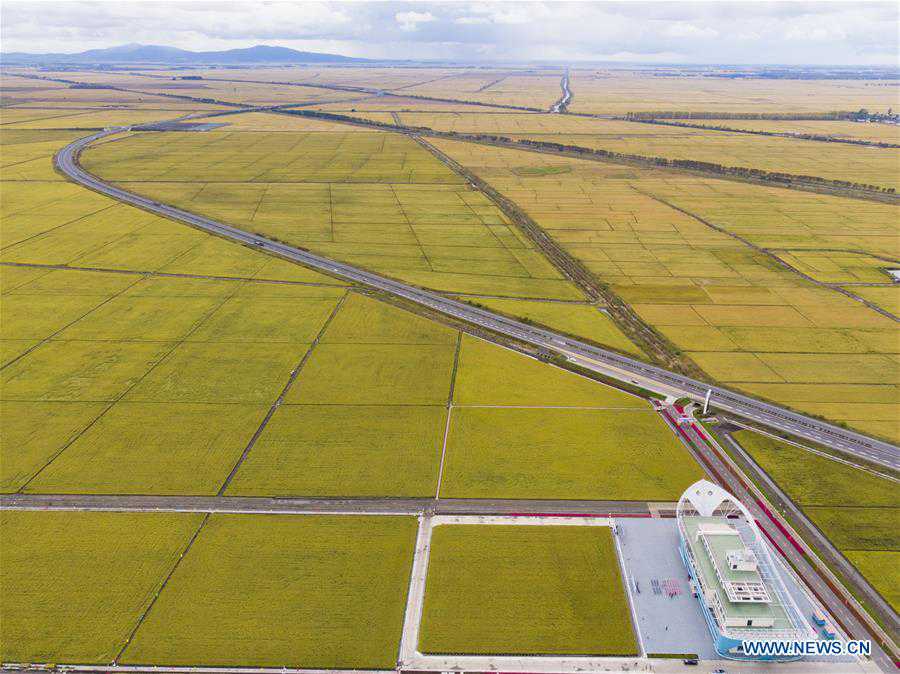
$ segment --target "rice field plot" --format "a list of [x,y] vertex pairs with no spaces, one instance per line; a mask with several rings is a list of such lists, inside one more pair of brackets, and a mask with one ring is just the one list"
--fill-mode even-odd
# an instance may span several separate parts
[[99,145],[85,152],[82,161],[85,167],[109,180],[121,181],[230,182],[359,182],[459,184],[463,180],[441,164],[439,160],[406,137],[394,134],[348,132],[344,134],[304,132],[290,137],[274,132],[238,132],[220,131],[215,133],[197,134],[148,132],[137,134],[126,141]]
[[[288,82],[300,84],[319,84],[393,89],[419,83],[454,72],[454,70],[428,67],[424,68],[410,68],[334,66],[318,67],[311,65],[301,66],[265,66],[235,69],[224,72],[220,69],[212,68],[200,68],[192,69],[191,73],[206,79],[252,80],[268,82]],[[166,77],[178,77],[184,71],[162,68],[144,70],[142,74]]]
[[733,182],[702,179],[697,182],[676,180],[646,182],[647,191],[743,237],[762,247],[803,255],[823,251],[847,258],[859,253],[897,259],[900,249],[895,235],[898,206]]
[[406,92],[398,90],[395,94],[384,96],[372,96],[361,99],[350,99],[343,102],[312,104],[307,109],[331,112],[365,118],[366,115],[378,115],[372,119],[390,124],[394,124],[392,112],[396,112],[477,113],[489,112],[504,113],[511,112],[503,108],[481,105],[473,106],[471,103],[420,99],[402,95]]
[[120,662],[130,664],[388,669],[396,664],[415,537],[415,518],[350,516],[214,515],[210,517],[124,653]]
[[144,494],[182,494],[215,495],[266,414],[267,407],[263,405],[178,404],[148,405],[121,401],[99,418],[26,486],[23,491],[34,493]]
[[589,305],[572,303],[480,298],[472,302],[518,319],[543,325],[555,330],[577,336],[582,336],[605,346],[634,355],[640,356],[641,352],[622,332],[602,309]]
[[900,289],[896,286],[886,286],[884,287],[853,287],[852,291],[856,294],[871,302],[896,315],[900,315]]
[[188,514],[6,511],[0,513],[0,589],[4,598],[0,608],[3,630],[0,657],[6,663],[75,663],[109,665],[118,654],[202,519],[202,515]]
[[841,550],[888,550],[900,552],[900,507],[838,507],[834,508],[808,507],[804,511],[821,530],[829,532],[829,539]]
[[625,409],[648,409],[643,399],[560,369],[548,366],[534,359],[465,334],[462,340],[454,396],[454,405],[545,407],[583,407]]
[[800,506],[809,518],[895,609],[900,603],[896,588],[896,561],[900,552],[900,496],[895,479],[845,465],[771,438],[745,430],[732,435],[767,473],[772,476],[789,497]]
[[213,118],[211,121],[227,125],[210,131],[210,133],[220,134],[238,131],[243,132],[305,132],[338,133],[342,134],[351,133],[372,133],[371,129],[352,125],[296,115],[250,112]]
[[322,344],[348,344],[455,345],[458,337],[457,332],[435,322],[407,311],[402,310],[384,302],[375,301],[355,293],[350,293],[340,309],[328,326],[321,338]]
[[[3,128],[0,138],[2,181],[52,181],[62,183],[64,179],[53,170],[52,158],[56,151],[85,133],[61,130],[10,130]],[[34,191],[47,194],[49,186],[36,185],[28,186]],[[101,198],[97,195],[92,195],[96,201]]]
[[788,264],[818,281],[829,283],[875,283],[890,284],[892,280],[890,274],[885,270],[898,266],[898,263],[870,255],[849,251],[789,250],[791,251],[775,251],[779,258]]
[[[1,262],[49,264],[120,270],[263,278],[337,285],[341,282],[295,264],[281,260],[110,200],[83,189],[61,183],[41,183],[5,181],[5,173],[0,196],[9,210],[3,217],[4,227],[0,257]],[[33,204],[13,210],[26,199],[33,199]]]
[[549,70],[536,72],[510,72],[475,74],[465,73],[405,88],[399,93],[474,101],[488,104],[511,105],[547,109],[562,95],[561,84],[562,72]]
[[608,528],[590,526],[440,525],[433,529],[419,648],[424,653],[535,655],[542,654],[629,655],[638,652],[612,537]]
[[375,496],[426,497],[435,495],[446,413],[442,406],[402,405],[282,405],[237,473],[226,494],[240,496],[294,496],[371,497]]
[[900,552],[889,550],[846,550],[845,555],[869,581],[872,585],[891,605],[896,611],[900,606],[900,593],[897,589],[900,585]]
[[105,177],[122,181],[134,191],[316,252],[434,289],[516,296],[581,299],[580,293],[522,236],[514,231],[504,215],[482,194],[472,189],[431,154],[405,136],[384,133],[288,132],[219,132],[207,134],[144,134],[118,143],[96,148],[85,155],[87,164]]
[[231,403],[253,405],[271,403],[286,382],[289,374],[309,348],[306,344],[265,343],[265,347],[240,343],[211,342],[207,343],[183,343],[172,351],[168,357],[144,377],[126,395],[125,402],[138,402]]
[[[44,109],[57,106],[69,108],[91,107],[101,109],[117,107],[140,107],[193,110],[201,109],[216,110],[221,107],[190,101],[180,105],[171,99],[146,92],[134,92],[110,89],[90,89],[78,88],[72,85],[64,85],[60,87],[42,87],[33,89],[13,91],[5,91],[3,97],[5,103]],[[47,82],[42,82],[42,84],[54,84]]]
[[505,349],[465,336],[462,342],[451,413],[441,493],[445,497],[486,498],[582,498],[605,499],[666,500],[676,497],[678,491],[703,473],[644,400],[560,370]]
[[[171,78],[153,78],[137,76],[130,73],[102,72],[65,72],[55,74],[51,72],[48,76],[55,76],[79,82],[124,88],[145,96],[160,98],[167,95],[176,95],[234,103],[242,103],[252,105],[281,105],[285,104],[358,97],[357,93],[336,91],[298,86],[288,86],[272,83],[221,81],[215,79],[187,80],[181,79],[181,73]],[[89,91],[105,91],[101,89]]]
[[[467,166],[525,210],[555,240],[633,308],[640,317],[717,380],[756,395],[890,439],[900,438],[900,428],[884,404],[897,402],[881,398],[842,406],[838,396],[847,386],[870,385],[897,393],[894,360],[898,344],[896,322],[829,288],[818,286],[766,255],[692,217],[692,213],[763,248],[825,266],[823,255],[844,265],[838,278],[849,278],[850,263],[897,258],[896,207],[799,192],[556,157],[447,141],[434,141],[440,149]],[[800,400],[791,394],[791,387],[809,384]],[[889,297],[888,287],[871,289]]]
[[[81,110],[72,110],[69,115],[58,109],[29,109],[24,117],[31,117],[17,121],[6,121],[6,111],[0,119],[3,131],[22,129],[101,129],[111,126],[124,126],[173,119],[184,114],[184,110],[151,109]],[[18,109],[19,114],[27,111]]]
[[703,472],[657,415],[648,409],[572,409],[493,407],[453,407],[440,495],[447,498],[515,498],[674,501],[686,487],[703,476]]
[[0,492],[7,493],[16,492],[92,423],[107,405],[102,402],[40,402],[3,400],[0,406],[0,418],[4,431],[0,438]]
[[495,134],[511,136],[527,134],[538,140],[554,141],[554,136],[561,134],[581,134],[600,135],[613,134],[623,122],[614,122],[581,117],[544,113],[535,113],[480,111],[471,109],[467,111],[451,112],[401,112],[397,114],[404,125],[418,127],[426,127],[439,131],[447,131],[471,134]]
[[790,120],[684,119],[679,121],[702,126],[717,126],[752,131],[758,131],[770,133],[786,133],[798,135],[811,135],[842,139],[861,140],[875,142],[900,143],[900,130],[896,125],[876,123],[861,123],[849,121]]
[[877,148],[835,143],[816,143],[798,139],[771,137],[713,131],[697,133],[696,129],[685,130],[675,128],[634,123],[634,131],[617,137],[610,135],[579,135],[533,136],[537,140],[547,140],[564,144],[648,157],[707,162],[730,167],[736,166],[837,180],[843,180],[892,188],[900,186],[896,168],[900,159],[900,150],[891,148]]
[[351,294],[342,304],[301,369],[292,388],[237,473],[227,493],[241,495],[391,496],[427,496],[435,493],[446,424],[446,405],[450,390],[458,336],[457,332],[408,312],[361,295]]
[[0,378],[4,401],[113,401],[138,382],[150,368],[160,361],[171,348],[171,344],[160,342],[101,342],[49,341],[37,347],[25,357],[3,369]]
[[453,345],[334,344],[319,344],[303,369],[303,376],[285,399],[288,404],[327,404],[350,405],[384,404],[401,405],[445,405],[448,396],[455,349]]
[[735,438],[753,458],[781,487],[795,502],[805,507],[900,507],[900,498],[894,482],[861,470],[833,461],[780,441],[748,431],[741,431],[734,434]]
[[697,76],[691,77],[670,77],[639,73],[623,73],[607,69],[575,69],[570,71],[571,85],[574,96],[570,109],[574,112],[582,112],[623,115],[629,112],[654,111],[773,113],[829,112],[838,110],[853,111],[863,108],[884,112],[896,104],[892,86],[872,86],[877,83],[858,80],[820,80],[798,81],[763,79],[733,79]]
[[6,337],[19,358],[3,367],[0,395],[4,425],[0,490],[67,493],[216,494],[290,376],[344,293],[344,288],[171,278],[146,279],[139,275],[53,270],[18,285],[1,297]]

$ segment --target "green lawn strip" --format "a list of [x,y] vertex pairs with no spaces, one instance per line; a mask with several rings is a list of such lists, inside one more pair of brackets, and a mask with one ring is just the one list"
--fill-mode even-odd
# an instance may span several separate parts
[[26,491],[38,493],[147,494],[171,494],[214,495],[265,416],[266,407],[262,405],[230,405],[179,403],[135,403],[119,402],[75,442],[29,485]]
[[703,477],[703,471],[657,415],[649,410],[564,410],[542,409],[453,408],[442,485],[442,496],[462,498],[516,498],[675,501],[686,487]]
[[440,525],[433,531],[419,649],[426,653],[631,655],[637,652],[627,600],[610,531],[605,527],[589,527]]
[[113,660],[181,553],[203,516],[196,514],[117,513],[17,511],[0,512],[0,592],[0,622],[2,626],[0,657],[5,662],[109,664]]
[[393,668],[397,658],[416,529],[416,519],[400,517],[260,515],[213,515],[172,577],[120,660],[124,664],[296,667],[313,668]]
[[548,365],[518,353],[468,335],[463,335],[454,400],[455,405],[491,405],[605,407],[647,409],[647,403],[643,400],[604,385]]
[[435,493],[446,414],[444,406],[407,406],[281,405],[231,483],[226,495],[252,496],[429,496]]

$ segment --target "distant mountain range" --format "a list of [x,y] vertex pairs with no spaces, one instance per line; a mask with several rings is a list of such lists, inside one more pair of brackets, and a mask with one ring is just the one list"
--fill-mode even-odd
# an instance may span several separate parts
[[368,60],[333,54],[298,51],[290,48],[259,45],[250,48],[197,52],[164,46],[130,44],[117,47],[90,50],[74,54],[56,53],[45,53],[41,54],[18,52],[0,53],[0,62],[6,65],[17,64],[111,64],[156,63],[186,65],[215,64],[231,65],[269,63],[339,63],[364,62]]

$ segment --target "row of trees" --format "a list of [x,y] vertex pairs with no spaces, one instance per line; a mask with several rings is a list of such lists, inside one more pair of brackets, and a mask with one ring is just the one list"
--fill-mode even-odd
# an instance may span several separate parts
[[410,133],[422,133],[437,137],[478,142],[483,142],[515,148],[525,147],[554,153],[606,159],[640,164],[651,167],[667,167],[691,170],[712,174],[742,177],[756,181],[769,182],[780,186],[807,185],[886,194],[895,194],[895,188],[841,180],[828,179],[820,177],[768,171],[749,167],[733,167],[707,162],[635,155],[553,142],[527,139],[513,139],[503,136],[484,134],[467,134],[450,131],[436,131],[428,127],[399,126],[382,122],[366,120],[339,114],[308,110],[287,111],[302,116],[352,123],[369,127],[404,131]]
[[662,119],[720,119],[743,120],[773,120],[786,121],[847,120],[858,121],[859,112],[837,111],[817,113],[727,112],[664,111],[627,112],[624,119],[638,121]]
[[720,131],[745,134],[766,136],[783,137],[824,142],[831,142],[887,148],[899,148],[898,144],[880,141],[873,141],[850,138],[846,138],[820,134],[782,132],[774,131],[743,129],[717,124],[694,124],[689,122],[653,119],[627,120],[647,124]]
[[641,156],[544,141],[538,141],[523,139],[515,141],[501,137],[494,137],[501,141],[559,152],[582,155],[591,155],[611,159],[648,164],[654,166],[679,168],[716,174],[739,176],[782,185],[803,184],[891,194],[895,194],[895,188],[862,183],[811,176],[769,171],[748,167],[724,166],[716,163],[688,160]]

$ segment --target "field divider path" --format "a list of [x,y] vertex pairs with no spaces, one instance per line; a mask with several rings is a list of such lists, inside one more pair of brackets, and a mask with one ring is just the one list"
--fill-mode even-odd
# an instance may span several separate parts
[[863,304],[874,311],[896,322],[900,322],[900,317],[838,285],[822,282],[803,272],[785,261],[768,249],[757,245],[744,237],[705,219],[662,198],[632,185],[632,190],[687,216],[715,231],[730,237],[772,260],[781,267],[799,276],[810,283],[823,288],[834,291]]
[[736,182],[891,204],[900,204],[900,196],[891,188],[876,186],[855,186],[847,181],[779,172],[769,172],[746,167],[729,167],[696,160],[619,153],[608,150],[526,139],[517,139],[491,134],[474,134],[435,130],[428,127],[416,127],[402,126],[323,111],[291,110],[281,106],[267,111],[327,120],[333,122],[442,139],[589,161],[680,173]]
[[[732,134],[740,134],[755,135],[767,137],[778,137],[816,142],[837,143],[848,144],[875,148],[892,149],[900,148],[900,144],[885,141],[867,140],[856,138],[846,138],[824,134],[811,134],[757,130],[719,125],[715,126],[688,122],[681,120],[646,119],[638,117],[630,117],[626,116],[614,118],[618,120],[643,124],[695,129]],[[730,121],[726,118],[718,121]],[[792,120],[782,120],[788,123]]]
[[[121,204],[114,203],[98,209],[89,213],[84,214],[55,226],[4,246],[0,247],[0,252],[4,252],[34,239],[43,236],[63,227],[73,224],[79,221],[96,215],[110,209],[115,208]],[[16,214],[10,214],[4,217],[10,217]]]
[[578,287],[591,303],[602,302],[608,310],[611,318],[642,351],[651,355],[654,361],[686,374],[701,375],[699,370],[676,355],[675,351],[662,336],[641,320],[632,309],[603,284],[599,283],[595,277],[584,265],[565,250],[542,228],[516,205],[486,182],[420,136],[412,137],[445,164],[475,187],[496,205],[528,238],[562,275]]
[[84,186],[135,206],[267,253],[324,272],[329,275],[376,289],[412,303],[425,309],[539,348],[560,358],[560,364],[571,368],[573,363],[588,370],[666,395],[673,393],[701,402],[711,390],[713,407],[804,438],[823,436],[822,443],[850,454],[858,454],[892,468],[900,468],[900,449],[891,443],[840,427],[821,420],[662,368],[541,328],[384,276],[286,244],[135,194],[94,176],[78,165],[79,152],[94,142],[125,131],[127,127],[110,129],[78,139],[61,149],[55,157],[56,168]]
[[263,279],[252,277],[243,277],[182,273],[177,273],[142,270],[131,270],[97,267],[86,267],[61,264],[28,263],[22,262],[0,262],[0,266],[19,267],[51,270],[85,272],[89,272],[157,277],[239,282],[245,282],[263,284],[289,285],[342,288],[348,287],[344,284],[336,283],[325,283],[274,279]]
[[194,543],[210,518],[210,513],[207,513],[203,518],[163,581],[155,593],[152,599],[146,608],[142,613],[120,649],[113,660],[113,666],[117,665],[119,660],[133,640],[136,633],[143,623],[171,578],[174,574],[181,562],[189,552]]
[[101,301],[97,304],[56,330],[1,366],[0,371],[1,371],[14,364],[41,346],[52,340],[64,331],[88,316],[105,305],[121,296],[143,280],[149,276],[141,273],[140,277],[120,290]]
[[[83,428],[66,442],[49,460],[20,486],[18,492],[22,492],[65,451],[89,430],[133,390],[143,382],[151,372],[164,362],[180,347],[211,317],[227,302],[236,295],[244,283],[238,283],[232,291],[224,296],[215,304],[206,310],[202,316],[191,329],[184,333],[181,338],[172,342],[170,347],[142,374],[122,391],[110,400],[101,402],[107,403],[103,410]],[[140,282],[142,277],[99,305],[95,309],[119,296]],[[20,358],[30,352],[35,346],[19,356]]]
[[240,468],[248,456],[289,392],[303,367],[311,356],[331,322],[339,311],[349,293],[349,289],[339,299],[313,341],[305,352],[300,361],[291,372],[286,383],[245,447],[242,453],[217,492],[217,496],[222,496],[229,486]]
[[445,426],[442,438],[442,445],[435,497],[436,500],[440,498],[440,493],[445,462],[447,447],[451,424],[451,418],[454,406],[454,402],[455,386],[458,370],[462,339],[461,331],[457,336],[457,340],[450,380],[449,391],[446,406],[446,417]]
[[543,514],[563,516],[584,515],[606,516],[610,514],[647,517],[650,513],[649,504],[643,501],[629,501],[542,499],[478,499],[415,497],[317,497],[307,496],[285,497],[251,496],[231,496],[91,494],[0,494],[0,510],[25,511],[159,512],[254,514],[298,514],[369,515],[382,516],[434,514],[451,515],[528,515]]

